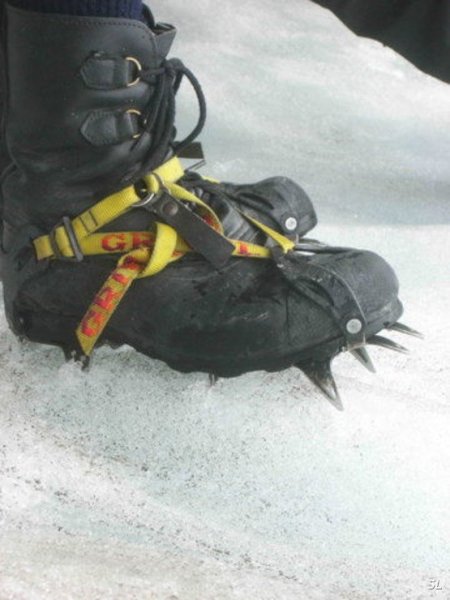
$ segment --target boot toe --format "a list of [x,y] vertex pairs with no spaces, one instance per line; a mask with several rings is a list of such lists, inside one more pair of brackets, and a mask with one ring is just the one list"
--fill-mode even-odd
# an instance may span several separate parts
[[384,259],[374,252],[359,250],[348,250],[350,251],[331,255],[319,255],[314,260],[315,264],[323,266],[330,270],[345,281],[354,294],[368,320],[385,307],[390,305],[397,300],[399,285],[395,272],[392,268]]

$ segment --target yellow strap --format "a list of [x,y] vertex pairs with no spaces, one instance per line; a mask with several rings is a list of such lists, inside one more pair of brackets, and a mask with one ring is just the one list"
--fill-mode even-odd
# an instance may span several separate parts
[[[155,243],[155,233],[146,231],[120,231],[114,232],[95,233],[86,238],[80,240],[79,245],[83,255],[87,256],[108,255],[114,255],[128,253],[141,247],[148,248],[153,248]],[[227,238],[235,246],[232,255],[236,257],[261,258],[270,258],[271,254],[270,250],[264,246],[248,242]],[[173,252],[174,259],[192,251],[192,249],[178,234]]]
[[[158,222],[154,247],[145,267],[138,277],[143,278],[153,276],[165,268],[172,260],[177,243],[178,236],[176,231],[171,227],[165,224]],[[148,254],[150,250],[145,250]]]
[[91,355],[96,343],[103,332],[110,319],[128,290],[141,271],[141,265],[126,255],[118,264],[114,270],[110,275],[100,290],[77,328],[76,335],[81,348],[87,357]]
[[127,254],[120,260],[115,270],[110,275],[90,306],[77,329],[76,334],[81,347],[86,356],[90,356],[99,338],[134,280],[138,278],[153,276],[165,268],[173,259],[173,253],[176,245],[177,237],[176,231],[168,225],[161,223],[157,223],[157,232],[153,251],[148,248],[142,247]]
[[[75,236],[79,243],[84,239],[128,211],[140,199],[136,192],[134,186],[130,186],[104,199],[71,221]],[[180,179],[185,174],[178,158],[174,157],[144,178],[150,193],[159,193],[161,181],[170,182]],[[60,226],[55,229],[54,238],[62,257],[70,258],[74,256],[71,244],[64,227]],[[38,260],[55,257],[50,236],[46,235],[33,240]]]
[[[96,296],[77,329],[76,334],[83,352],[89,357],[109,321],[135,279],[153,276],[161,271],[171,262],[177,260],[192,250],[173,228],[166,224],[156,222],[156,232],[113,232],[95,233],[134,207],[139,198],[134,187],[130,186],[104,199],[71,221],[73,233],[83,255],[124,254]],[[162,187],[170,195],[180,200],[194,204],[202,217],[208,224],[223,235],[223,226],[216,214],[209,206],[190,192],[176,183],[184,173],[179,160],[174,157],[144,178],[150,193],[158,193]],[[234,247],[233,256],[266,259],[272,257],[270,249],[260,245],[238,240],[230,240]],[[244,216],[281,247],[284,253],[294,249],[295,243],[271,228],[248,216]],[[70,258],[74,256],[71,241],[64,226],[58,226],[53,233],[53,243],[57,245],[58,252],[64,257]],[[56,258],[51,237],[47,235],[33,240],[38,260]]]

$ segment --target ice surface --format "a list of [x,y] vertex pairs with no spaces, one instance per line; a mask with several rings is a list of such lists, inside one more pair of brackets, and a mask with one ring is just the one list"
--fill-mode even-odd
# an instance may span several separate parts
[[[0,600],[69,599],[105,599],[209,600],[450,598],[450,374],[449,370],[450,300],[450,87],[422,74],[396,54],[375,42],[356,38],[328,12],[305,0],[200,2],[154,0],[153,7],[159,18],[177,23],[180,31],[174,51],[201,79],[209,101],[209,123],[203,137],[209,159],[208,173],[245,182],[279,172],[300,180],[315,202],[321,222],[316,235],[329,241],[374,249],[385,255],[399,273],[406,310],[405,321],[427,334],[424,342],[391,336],[412,348],[411,357],[373,350],[378,376],[370,375],[348,356],[338,358],[335,369],[347,411],[336,413],[294,369],[276,375],[257,373],[220,383],[211,390],[204,375],[181,375],[124,347],[117,352],[100,348],[89,376],[63,361],[60,351],[17,342],[0,316]],[[185,130],[196,116],[186,88],[178,115]]]

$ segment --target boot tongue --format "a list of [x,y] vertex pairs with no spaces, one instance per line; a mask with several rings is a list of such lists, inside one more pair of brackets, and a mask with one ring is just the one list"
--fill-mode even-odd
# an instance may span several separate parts
[[165,23],[157,23],[151,11],[148,6],[143,5],[142,14],[142,20],[155,35],[155,42],[157,54],[162,58],[165,58],[169,52],[176,34],[176,30],[172,25]]
[[163,23],[158,23],[153,31],[156,33],[155,41],[156,45],[157,52],[161,58],[165,58],[168,54],[170,50],[174,40],[176,33],[176,29],[172,25]]

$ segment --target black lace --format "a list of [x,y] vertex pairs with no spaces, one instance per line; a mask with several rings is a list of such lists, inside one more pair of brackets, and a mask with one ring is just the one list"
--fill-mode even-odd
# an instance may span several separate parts
[[[202,131],[206,120],[206,101],[200,83],[192,73],[179,59],[173,58],[164,60],[160,67],[156,68],[143,70],[140,75],[141,79],[153,87],[154,91],[149,101],[147,111],[142,114],[144,131],[150,135],[150,147],[145,151],[148,158],[144,160],[143,169],[144,173],[158,166],[167,159],[170,154],[178,154],[192,143]],[[217,184],[206,181],[197,174],[187,170],[180,183],[185,187],[211,206],[226,227],[240,239],[253,241],[261,235],[230,203],[230,193]],[[197,98],[199,109],[199,115],[197,123],[189,135],[180,141],[175,142],[176,133],[175,122],[176,111],[175,100],[184,76],[190,82]],[[142,144],[149,144],[148,136],[142,136]]]
[[[192,72],[177,58],[165,59],[159,68],[142,70],[141,79],[154,86],[154,92],[149,100],[147,112],[142,115],[144,120],[143,124],[144,130],[151,135],[151,141],[148,153],[148,163],[145,167],[153,168],[165,160],[170,149],[175,154],[188,147],[201,132],[206,120],[206,101],[200,84]],[[199,109],[199,117],[197,123],[189,135],[181,141],[174,142],[176,134],[175,123],[176,109],[175,98],[184,76],[190,82],[197,98]]]

